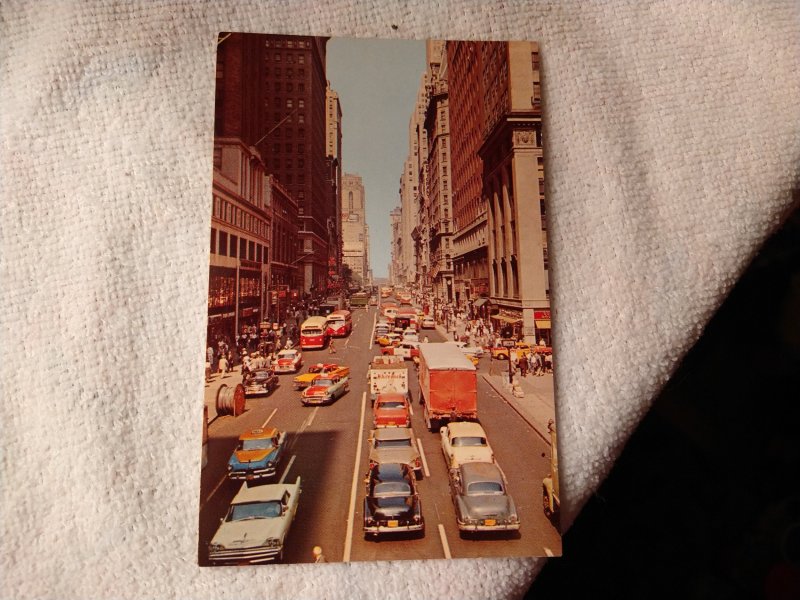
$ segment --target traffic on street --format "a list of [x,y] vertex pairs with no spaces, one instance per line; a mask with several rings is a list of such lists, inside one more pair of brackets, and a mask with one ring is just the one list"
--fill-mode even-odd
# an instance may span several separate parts
[[200,565],[319,562],[561,555],[561,539],[542,487],[554,474],[550,440],[545,430],[493,382],[495,367],[503,363],[489,352],[454,344],[446,329],[406,298],[389,297],[319,316],[289,317],[284,336],[220,370],[207,374],[205,392],[204,466],[201,477],[198,553]]

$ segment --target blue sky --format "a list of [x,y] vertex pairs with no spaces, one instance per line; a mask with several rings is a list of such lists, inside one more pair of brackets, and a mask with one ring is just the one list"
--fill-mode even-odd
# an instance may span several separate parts
[[408,125],[414,105],[419,82],[425,67],[425,41],[416,41],[334,38],[327,43],[327,75],[332,87],[339,95],[342,111],[342,154],[343,172],[361,175],[365,189],[367,221],[370,229],[370,261],[374,277],[387,277],[390,258],[390,231],[389,212],[399,204],[399,181],[408,151]]

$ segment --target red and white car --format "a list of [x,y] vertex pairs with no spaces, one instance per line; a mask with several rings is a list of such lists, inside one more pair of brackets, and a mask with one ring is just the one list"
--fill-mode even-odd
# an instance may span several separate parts
[[384,393],[378,395],[373,408],[373,428],[377,429],[385,427],[410,427],[411,423],[410,406],[407,398],[404,394],[398,393]]
[[419,356],[419,342],[411,341],[405,341],[396,346],[388,346],[381,349],[381,354],[386,355],[400,356],[407,360],[413,360],[414,358]]
[[278,354],[274,366],[274,371],[277,373],[297,373],[300,369],[302,365],[302,353],[296,349],[283,349]]

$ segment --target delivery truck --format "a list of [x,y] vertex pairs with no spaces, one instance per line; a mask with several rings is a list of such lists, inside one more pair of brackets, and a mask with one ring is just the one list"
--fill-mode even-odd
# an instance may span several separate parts
[[472,362],[454,344],[436,343],[428,343],[419,345],[419,380],[420,392],[419,401],[423,406],[423,413],[426,425],[432,433],[438,431],[442,424],[451,421],[477,420],[477,371]]
[[408,396],[409,391],[408,382],[408,369],[405,364],[402,356],[384,356],[375,356],[370,364],[368,375],[371,403],[374,405],[376,397],[382,393],[396,392]]

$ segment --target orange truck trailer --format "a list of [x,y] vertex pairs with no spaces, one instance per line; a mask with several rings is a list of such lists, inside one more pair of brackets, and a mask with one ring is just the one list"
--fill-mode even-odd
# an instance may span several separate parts
[[436,432],[443,423],[458,420],[477,420],[477,372],[475,366],[454,344],[436,343],[425,343],[419,345],[419,378],[420,394],[419,401],[423,406],[423,413],[426,425],[431,432]]

